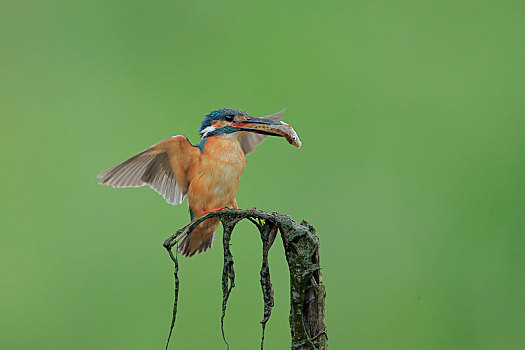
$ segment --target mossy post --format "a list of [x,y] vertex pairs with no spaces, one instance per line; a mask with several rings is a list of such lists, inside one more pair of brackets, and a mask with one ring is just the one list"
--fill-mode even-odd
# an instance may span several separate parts
[[[269,212],[253,209],[224,209],[219,211],[209,213],[197,219],[180,229],[164,242],[164,246],[168,251],[175,264],[175,290],[173,314],[170,332],[170,336],[174,326],[177,309],[178,291],[179,286],[177,257],[172,252],[172,248],[201,222],[209,218],[216,217],[220,219],[224,227],[223,238],[224,259],[222,280],[223,304],[221,322],[222,331],[227,302],[231,291],[235,284],[235,275],[233,267],[233,258],[230,248],[230,240],[233,230],[238,222],[244,219],[248,219],[257,226],[263,243],[261,275],[261,284],[264,302],[264,311],[262,325],[261,349],[263,349],[265,325],[269,319],[274,302],[268,262],[268,252],[279,230],[281,234],[290,273],[290,294],[291,302],[290,309],[291,349],[296,350],[327,350],[327,334],[325,324],[325,288],[322,282],[321,271],[319,260],[319,241],[314,227],[304,220],[300,224],[293,220],[289,216],[274,212]],[[227,345],[223,330],[223,338]]]

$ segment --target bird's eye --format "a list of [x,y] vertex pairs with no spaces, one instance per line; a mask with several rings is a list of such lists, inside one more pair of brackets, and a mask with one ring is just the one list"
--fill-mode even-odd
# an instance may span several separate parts
[[226,115],[225,118],[226,121],[232,121],[234,120],[234,116],[232,115]]

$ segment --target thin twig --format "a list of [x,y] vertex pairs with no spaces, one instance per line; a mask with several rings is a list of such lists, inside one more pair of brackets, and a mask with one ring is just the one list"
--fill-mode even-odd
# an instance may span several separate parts
[[170,257],[174,263],[174,300],[172,318],[169,334],[167,340],[165,349],[167,350],[168,348],[171,337],[174,327],[176,319],[177,310],[178,302],[179,282],[178,273],[178,265],[177,252],[175,253],[175,257],[171,249],[168,249],[168,250]]

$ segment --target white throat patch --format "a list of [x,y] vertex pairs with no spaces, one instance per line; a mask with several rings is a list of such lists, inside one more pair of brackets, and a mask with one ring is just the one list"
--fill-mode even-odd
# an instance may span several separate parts
[[212,132],[217,129],[216,128],[210,125],[211,126],[208,126],[201,131],[201,133],[202,137],[206,137],[208,133]]

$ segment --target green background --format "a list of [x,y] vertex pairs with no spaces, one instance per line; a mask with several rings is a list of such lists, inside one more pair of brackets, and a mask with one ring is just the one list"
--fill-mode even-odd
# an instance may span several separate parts
[[[278,138],[267,140],[249,159],[238,193],[238,205],[286,213],[298,220],[305,218],[316,226],[321,242],[321,260],[327,292],[326,316],[330,349],[524,349],[525,275],[524,201],[525,3],[521,1],[206,1],[169,1],[142,2],[106,1],[0,1],[0,98],[2,165],[0,260],[0,349],[162,349],[171,317],[173,287],[172,264],[161,244],[166,237],[189,221],[186,205],[172,207],[149,188],[118,190],[96,185],[96,174],[164,138],[181,133],[198,143],[197,127],[206,112],[230,106],[260,117],[288,106],[284,119],[295,127],[305,146],[299,151]],[[218,244],[208,253],[181,261],[179,312],[172,349],[225,349],[220,333],[222,246]],[[235,230],[232,247],[238,282],[231,296],[225,328],[232,349],[258,349],[263,308],[259,280],[261,242],[248,221]],[[271,249],[271,271],[277,302],[267,328],[266,349],[289,348],[287,269],[280,241]]]

